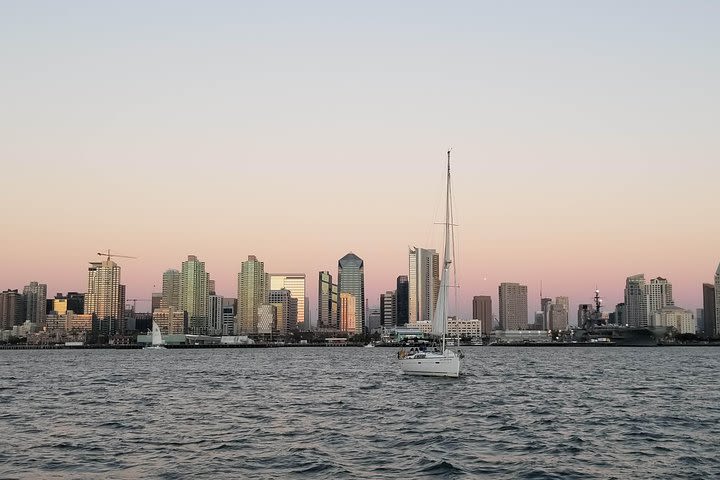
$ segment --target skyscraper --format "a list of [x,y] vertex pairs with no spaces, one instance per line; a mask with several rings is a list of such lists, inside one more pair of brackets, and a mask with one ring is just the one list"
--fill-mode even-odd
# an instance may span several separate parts
[[714,284],[704,283],[702,288],[703,298],[703,326],[704,336],[711,338],[715,337],[718,333],[716,319],[716,287]]
[[40,284],[37,282],[32,282],[23,288],[23,295],[25,310],[25,320],[36,324],[45,323],[46,319],[47,291],[47,286],[44,284]]
[[439,256],[435,250],[414,247],[409,250],[409,276],[408,295],[409,323],[413,324],[419,321],[432,321],[440,284]]
[[296,328],[298,312],[298,301],[289,290],[284,288],[277,290],[270,290],[268,298],[268,303],[277,309],[276,324],[275,328],[279,336],[286,336]]
[[650,320],[655,312],[667,306],[673,306],[674,304],[672,293],[672,284],[662,277],[658,277],[650,280],[650,283],[644,286],[644,291],[646,299],[645,302],[648,321]]
[[14,325],[18,325],[22,324],[25,318],[24,311],[24,307],[22,295],[15,289],[13,290],[7,290],[0,293],[0,330],[8,330],[12,329]]
[[238,275],[238,301],[236,327],[236,333],[252,334],[257,332],[258,318],[258,308],[260,305],[267,304],[268,292],[267,285],[269,282],[264,271],[264,263],[257,260],[254,255],[249,255],[247,261],[241,263],[241,271]]
[[338,263],[338,281],[340,294],[346,293],[353,296],[355,314],[349,317],[343,309],[348,307],[342,306],[350,303],[341,301],[340,311],[342,319],[347,319],[352,318],[355,323],[354,327],[354,331],[357,335],[363,333],[365,314],[364,272],[364,264],[363,260],[353,253],[349,253],[341,258]]
[[297,320],[292,328],[307,329],[305,316],[306,282],[306,275],[303,273],[281,273],[279,274],[270,274],[270,290],[278,290],[285,289],[289,291],[291,296],[297,300]]
[[111,335],[122,330],[122,322],[124,310],[124,299],[121,293],[121,286],[120,282],[121,268],[113,260],[106,260],[101,262],[91,262],[88,271],[88,286],[84,304],[84,314],[95,314],[97,329],[101,332]]
[[208,320],[208,329],[207,333],[211,335],[222,335],[223,329],[223,307],[224,297],[213,294],[208,296],[208,312],[207,316]]
[[396,284],[396,296],[395,301],[396,305],[396,309],[395,316],[396,314],[395,325],[398,326],[402,326],[407,324],[409,319],[409,283],[408,276],[402,275],[397,277]]
[[527,329],[528,323],[527,296],[527,286],[506,282],[499,285],[499,316],[500,328],[503,330],[514,330]]
[[645,291],[645,283],[644,274],[640,274],[627,277],[624,294],[625,302],[626,323],[634,327],[646,327],[648,323],[647,309]]
[[720,334],[720,263],[716,270],[714,279],[715,295],[715,313],[714,324],[715,322],[714,334],[716,335]]
[[[333,287],[331,274],[327,271],[320,271],[318,278],[318,328],[322,329],[333,328],[337,328],[336,319],[331,316],[331,312],[333,311],[333,300],[332,295]],[[337,304],[337,299],[335,299],[335,304]]]
[[389,329],[396,326],[396,292],[391,290],[390,290],[380,296],[380,320],[382,327]]
[[180,309],[187,312],[189,331],[195,334],[203,334],[207,333],[208,327],[207,323],[208,317],[208,275],[206,271],[204,262],[198,260],[196,256],[188,254],[187,261],[182,262],[182,266],[180,284]]
[[172,307],[176,309],[180,308],[181,275],[179,271],[174,269],[169,269],[163,273],[161,307]]
[[472,306],[473,315],[472,318],[480,321],[481,325],[481,331],[483,335],[489,335],[492,331],[492,300],[490,296],[474,296]]
[[564,330],[568,327],[569,321],[569,298],[564,296],[555,297],[555,302],[550,307],[550,324],[549,328],[553,330]]
[[344,332],[355,334],[360,332],[357,331],[357,325],[361,323],[356,318],[357,311],[356,304],[357,303],[354,295],[346,292],[340,292],[340,330]]

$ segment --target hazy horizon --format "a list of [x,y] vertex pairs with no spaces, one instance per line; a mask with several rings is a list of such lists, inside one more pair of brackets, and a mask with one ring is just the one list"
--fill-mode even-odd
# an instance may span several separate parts
[[6,2],[0,4],[2,114],[0,118],[3,224],[0,289],[21,288],[32,280],[47,284],[49,293],[87,290],[87,264],[105,249],[140,258],[119,261],[128,298],[147,298],[160,288],[163,271],[180,266],[190,253],[204,261],[219,294],[235,297],[240,263],[255,254],[269,272],[305,272],[314,318],[317,307],[317,271],[328,270],[337,278],[337,260],[351,250],[365,260],[366,295],[372,307],[408,268],[408,246],[442,249],[441,215],[445,151],[452,147],[461,315],[469,315],[473,295],[490,294],[497,312],[497,287],[502,281],[527,284],[529,309],[538,309],[541,281],[545,297],[569,296],[573,324],[577,303],[589,303],[598,287],[609,311],[621,300],[626,276],[666,277],[672,283],[676,305],[693,310],[702,306],[701,283],[711,281],[720,260],[720,224],[717,220],[720,80],[719,2],[475,2],[250,3],[222,2]]

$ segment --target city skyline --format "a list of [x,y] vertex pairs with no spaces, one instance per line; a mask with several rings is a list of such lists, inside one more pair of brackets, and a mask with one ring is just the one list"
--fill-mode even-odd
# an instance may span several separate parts
[[[248,254],[264,260],[268,272],[304,272],[310,280],[320,271],[336,272],[337,259],[352,250],[365,261],[365,295],[372,307],[407,269],[407,248],[416,245],[440,251],[442,230],[434,226],[442,200],[444,151],[453,147],[461,315],[469,315],[473,296],[490,295],[498,306],[497,285],[508,281],[528,286],[528,310],[539,309],[541,281],[547,297],[569,296],[571,314],[599,288],[608,308],[622,301],[626,277],[637,274],[670,279],[676,305],[692,310],[702,306],[702,284],[711,282],[720,257],[720,231],[715,205],[720,143],[714,127],[720,106],[714,91],[720,77],[720,33],[714,26],[720,6],[706,2],[634,4],[519,3],[511,5],[457,2],[452,5],[401,3],[245,5],[217,2],[214,8],[166,3],[109,5],[68,2],[8,2],[0,6],[0,41],[9,46],[0,53],[5,69],[0,85],[6,96],[0,122],[3,168],[0,289],[16,289],[34,280],[48,285],[48,293],[86,290],[88,265],[103,248],[139,258],[119,260],[127,298],[149,298],[161,289],[162,273],[194,254],[203,260],[220,296],[237,297],[237,275]],[[317,290],[309,283],[311,318],[317,316]]]

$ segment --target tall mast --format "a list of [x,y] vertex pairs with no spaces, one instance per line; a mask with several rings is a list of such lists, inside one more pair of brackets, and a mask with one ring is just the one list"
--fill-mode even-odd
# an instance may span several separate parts
[[449,272],[449,267],[451,262],[450,257],[450,226],[451,222],[450,218],[451,212],[451,207],[450,203],[451,197],[450,158],[451,151],[447,150],[447,172],[446,195],[445,231],[445,239],[443,265],[443,273],[446,283],[443,287],[446,290],[441,293],[444,297],[444,302],[442,303],[443,311],[442,310],[443,320],[442,350],[444,353],[446,345],[447,323],[447,303],[448,299],[447,290],[447,284]]

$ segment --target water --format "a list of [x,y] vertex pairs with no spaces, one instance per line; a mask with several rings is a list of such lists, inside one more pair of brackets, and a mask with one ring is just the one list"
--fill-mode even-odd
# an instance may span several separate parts
[[459,379],[412,377],[399,375],[393,348],[313,348],[98,351],[0,351],[0,478],[7,478],[253,478],[423,478],[435,476],[445,478],[710,478],[720,476],[720,391],[717,380],[720,369],[720,348],[490,348],[466,348],[465,376]]

